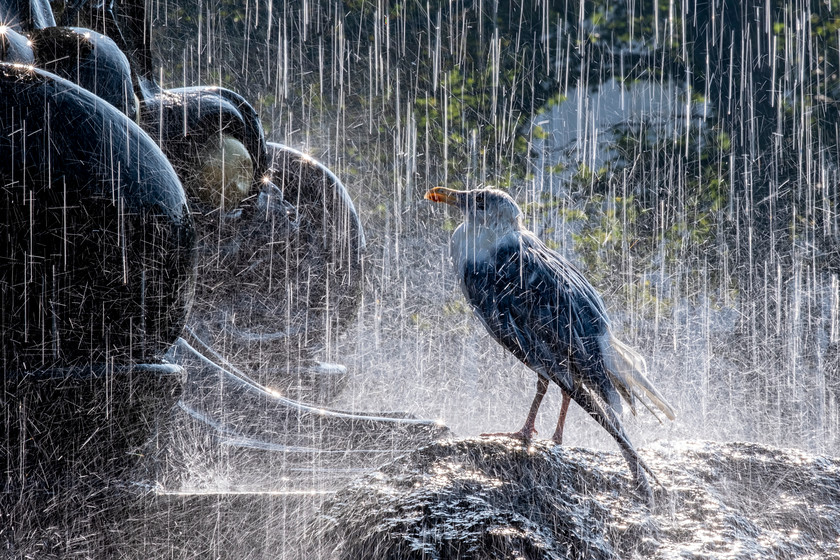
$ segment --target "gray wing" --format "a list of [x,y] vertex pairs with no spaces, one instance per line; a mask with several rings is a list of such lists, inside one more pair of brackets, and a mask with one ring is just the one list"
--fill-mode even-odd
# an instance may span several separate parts
[[464,292],[491,335],[527,365],[571,393],[573,384],[584,384],[606,402],[620,410],[618,395],[604,366],[598,341],[607,331],[609,322],[602,299],[574,266],[535,238],[523,236],[520,244],[499,248],[493,261],[482,263],[468,263],[462,275]]

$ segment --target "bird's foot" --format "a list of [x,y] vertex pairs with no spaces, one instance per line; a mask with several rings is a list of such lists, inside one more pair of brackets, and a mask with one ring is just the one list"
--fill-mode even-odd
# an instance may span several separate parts
[[551,441],[556,445],[562,445],[563,441],[563,438],[562,433],[558,436],[556,433],[551,439]]
[[525,442],[530,442],[537,433],[536,429],[526,427],[518,431],[514,432],[484,433],[480,434],[481,437],[507,437],[519,440]]

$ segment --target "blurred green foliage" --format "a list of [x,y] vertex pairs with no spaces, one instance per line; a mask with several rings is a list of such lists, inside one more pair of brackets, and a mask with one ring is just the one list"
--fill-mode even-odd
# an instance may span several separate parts
[[[330,140],[355,173],[364,174],[367,166],[392,169],[394,178],[416,189],[404,199],[419,198],[427,185],[521,184],[534,170],[533,144],[548,132],[529,125],[539,109],[563,101],[573,86],[594,91],[610,79],[629,87],[646,80],[683,84],[686,103],[707,106],[703,115],[668,125],[679,134],[654,134],[650,123],[627,123],[610,132],[609,160],[600,170],[549,161],[550,170],[567,181],[559,195],[575,229],[576,248],[591,271],[616,271],[631,257],[652,267],[664,260],[709,269],[721,292],[777,266],[790,267],[797,247],[812,246],[813,260],[826,270],[840,269],[837,256],[837,168],[840,136],[840,11],[837,0],[713,0],[634,2],[620,0],[475,2],[471,0],[346,1],[292,0],[255,3],[238,0],[179,0],[155,9],[155,49],[165,64],[162,74],[166,84],[213,82],[244,92],[262,114],[269,134],[278,139],[304,136],[312,126],[334,131]],[[548,197],[541,212],[552,213],[559,207]]]

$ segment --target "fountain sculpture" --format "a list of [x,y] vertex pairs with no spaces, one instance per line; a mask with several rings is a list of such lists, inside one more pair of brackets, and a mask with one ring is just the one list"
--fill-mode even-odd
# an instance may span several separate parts
[[[148,46],[143,44],[144,2],[126,3],[122,10],[79,3],[65,6],[59,27],[47,1],[0,1],[0,149],[11,156],[1,158],[0,282],[4,428],[2,514],[4,547],[14,555],[122,557],[162,553],[185,525],[201,535],[199,520],[226,508],[226,515],[246,517],[258,509],[288,507],[277,491],[321,492],[335,476],[367,470],[408,446],[433,439],[444,431],[439,425],[400,413],[352,414],[324,406],[343,384],[344,367],[315,362],[312,349],[353,320],[361,285],[364,233],[345,187],[327,168],[298,151],[266,141],[256,112],[239,94],[216,87],[163,90],[154,81]],[[220,472],[235,461],[236,473],[221,489],[194,472]],[[224,490],[245,487],[254,494],[244,500]],[[68,24],[84,18],[106,34]],[[321,399],[317,406],[301,403],[288,395]],[[311,501],[294,506],[303,512],[313,509]],[[201,484],[201,495],[183,491]]]

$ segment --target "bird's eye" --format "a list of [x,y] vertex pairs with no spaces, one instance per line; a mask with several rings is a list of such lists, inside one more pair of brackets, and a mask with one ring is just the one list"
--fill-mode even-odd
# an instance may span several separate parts
[[485,204],[485,197],[484,193],[480,193],[475,197],[476,207],[480,209],[483,209]]

